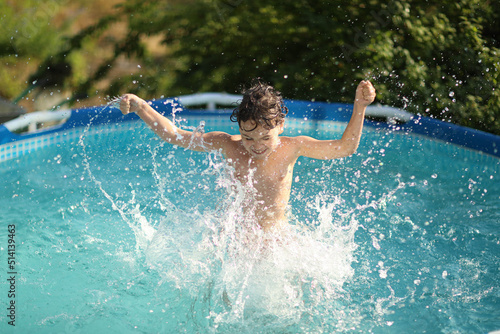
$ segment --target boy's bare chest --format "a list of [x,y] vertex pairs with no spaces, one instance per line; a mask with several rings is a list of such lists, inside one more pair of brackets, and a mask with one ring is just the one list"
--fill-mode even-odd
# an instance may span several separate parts
[[285,149],[274,151],[271,156],[261,160],[252,158],[241,149],[234,149],[226,157],[229,163],[233,166],[235,173],[235,177],[243,184],[251,184],[258,192],[267,193],[281,192],[283,190],[291,187],[293,171],[296,158]]
[[250,182],[257,190],[264,191],[271,191],[274,189],[278,189],[291,184],[293,169],[293,163],[281,160],[271,160],[263,162],[261,161],[254,162],[246,160],[240,160],[233,164],[235,171],[235,175],[238,180],[244,184],[248,184]]

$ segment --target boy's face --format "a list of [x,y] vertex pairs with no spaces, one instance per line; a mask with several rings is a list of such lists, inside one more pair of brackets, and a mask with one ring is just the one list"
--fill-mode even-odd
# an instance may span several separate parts
[[265,159],[277,148],[280,142],[279,139],[279,135],[283,132],[284,126],[284,122],[270,130],[266,129],[259,125],[255,129],[255,122],[251,120],[240,123],[240,132],[242,139],[242,143],[244,147],[253,158],[258,159]]

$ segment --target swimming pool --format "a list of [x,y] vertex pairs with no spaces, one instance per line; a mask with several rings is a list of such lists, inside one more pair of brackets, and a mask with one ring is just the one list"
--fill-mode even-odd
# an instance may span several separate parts
[[[223,160],[216,154],[190,152],[161,143],[143,124],[132,121],[119,126],[106,124],[92,128],[84,128],[71,139],[0,164],[0,201],[2,209],[1,251],[6,266],[9,234],[7,225],[15,225],[16,259],[16,329],[21,332],[54,333],[82,332],[151,333],[184,332],[188,333],[343,332],[459,332],[482,333],[500,329],[500,190],[498,158],[418,136],[411,136],[386,129],[365,131],[357,155],[336,161],[299,160],[295,168],[291,200],[292,230],[284,242],[262,249],[235,236],[248,234],[236,224],[242,217],[237,205],[246,199],[243,192],[229,190],[229,174]],[[321,139],[341,136],[343,123],[290,119],[286,131],[288,135],[309,134]],[[235,127],[219,117],[180,116],[176,119],[186,126],[197,127],[203,119],[206,128],[236,133]],[[0,316],[0,331],[9,330],[5,311]],[[2,278],[1,293],[6,296],[11,285]]]

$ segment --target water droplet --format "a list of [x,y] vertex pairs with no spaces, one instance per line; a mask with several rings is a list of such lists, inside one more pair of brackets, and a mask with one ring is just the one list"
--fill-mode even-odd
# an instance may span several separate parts
[[450,98],[451,97],[453,97],[455,93],[452,91],[449,93]]

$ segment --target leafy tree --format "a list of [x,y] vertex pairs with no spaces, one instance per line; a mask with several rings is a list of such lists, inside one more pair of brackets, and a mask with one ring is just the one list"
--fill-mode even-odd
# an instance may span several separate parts
[[26,83],[18,79],[23,76],[23,72],[36,70],[36,62],[51,56],[52,52],[61,46],[60,33],[55,27],[49,24],[62,5],[62,0],[43,1],[27,0],[20,2],[0,0],[0,57],[2,64],[0,68],[0,96],[13,98],[26,87]]
[[[301,0],[294,1],[194,0],[147,1],[127,0],[119,8],[119,13],[106,19],[127,22],[127,32],[124,38],[114,42],[114,54],[102,63],[99,70],[74,89],[79,97],[91,95],[100,80],[111,79],[105,94],[116,95],[129,91],[148,97],[168,96],[204,91],[219,91],[236,92],[254,77],[260,77],[276,86],[287,98],[351,102],[358,80],[367,78],[373,81],[378,91],[378,101],[414,112],[500,134],[499,51],[499,31],[495,23],[500,21],[500,14],[492,1],[466,0],[444,0],[438,3],[421,0],[394,1],[368,0],[333,1]],[[116,78],[108,78],[110,65],[122,55],[137,60],[142,68],[137,74]],[[167,50],[162,54],[154,54],[145,42],[149,36],[160,36]],[[78,44],[71,44],[62,54],[66,55],[78,49]],[[98,34],[89,31],[86,38],[97,38]],[[77,35],[68,40],[73,42]]]

